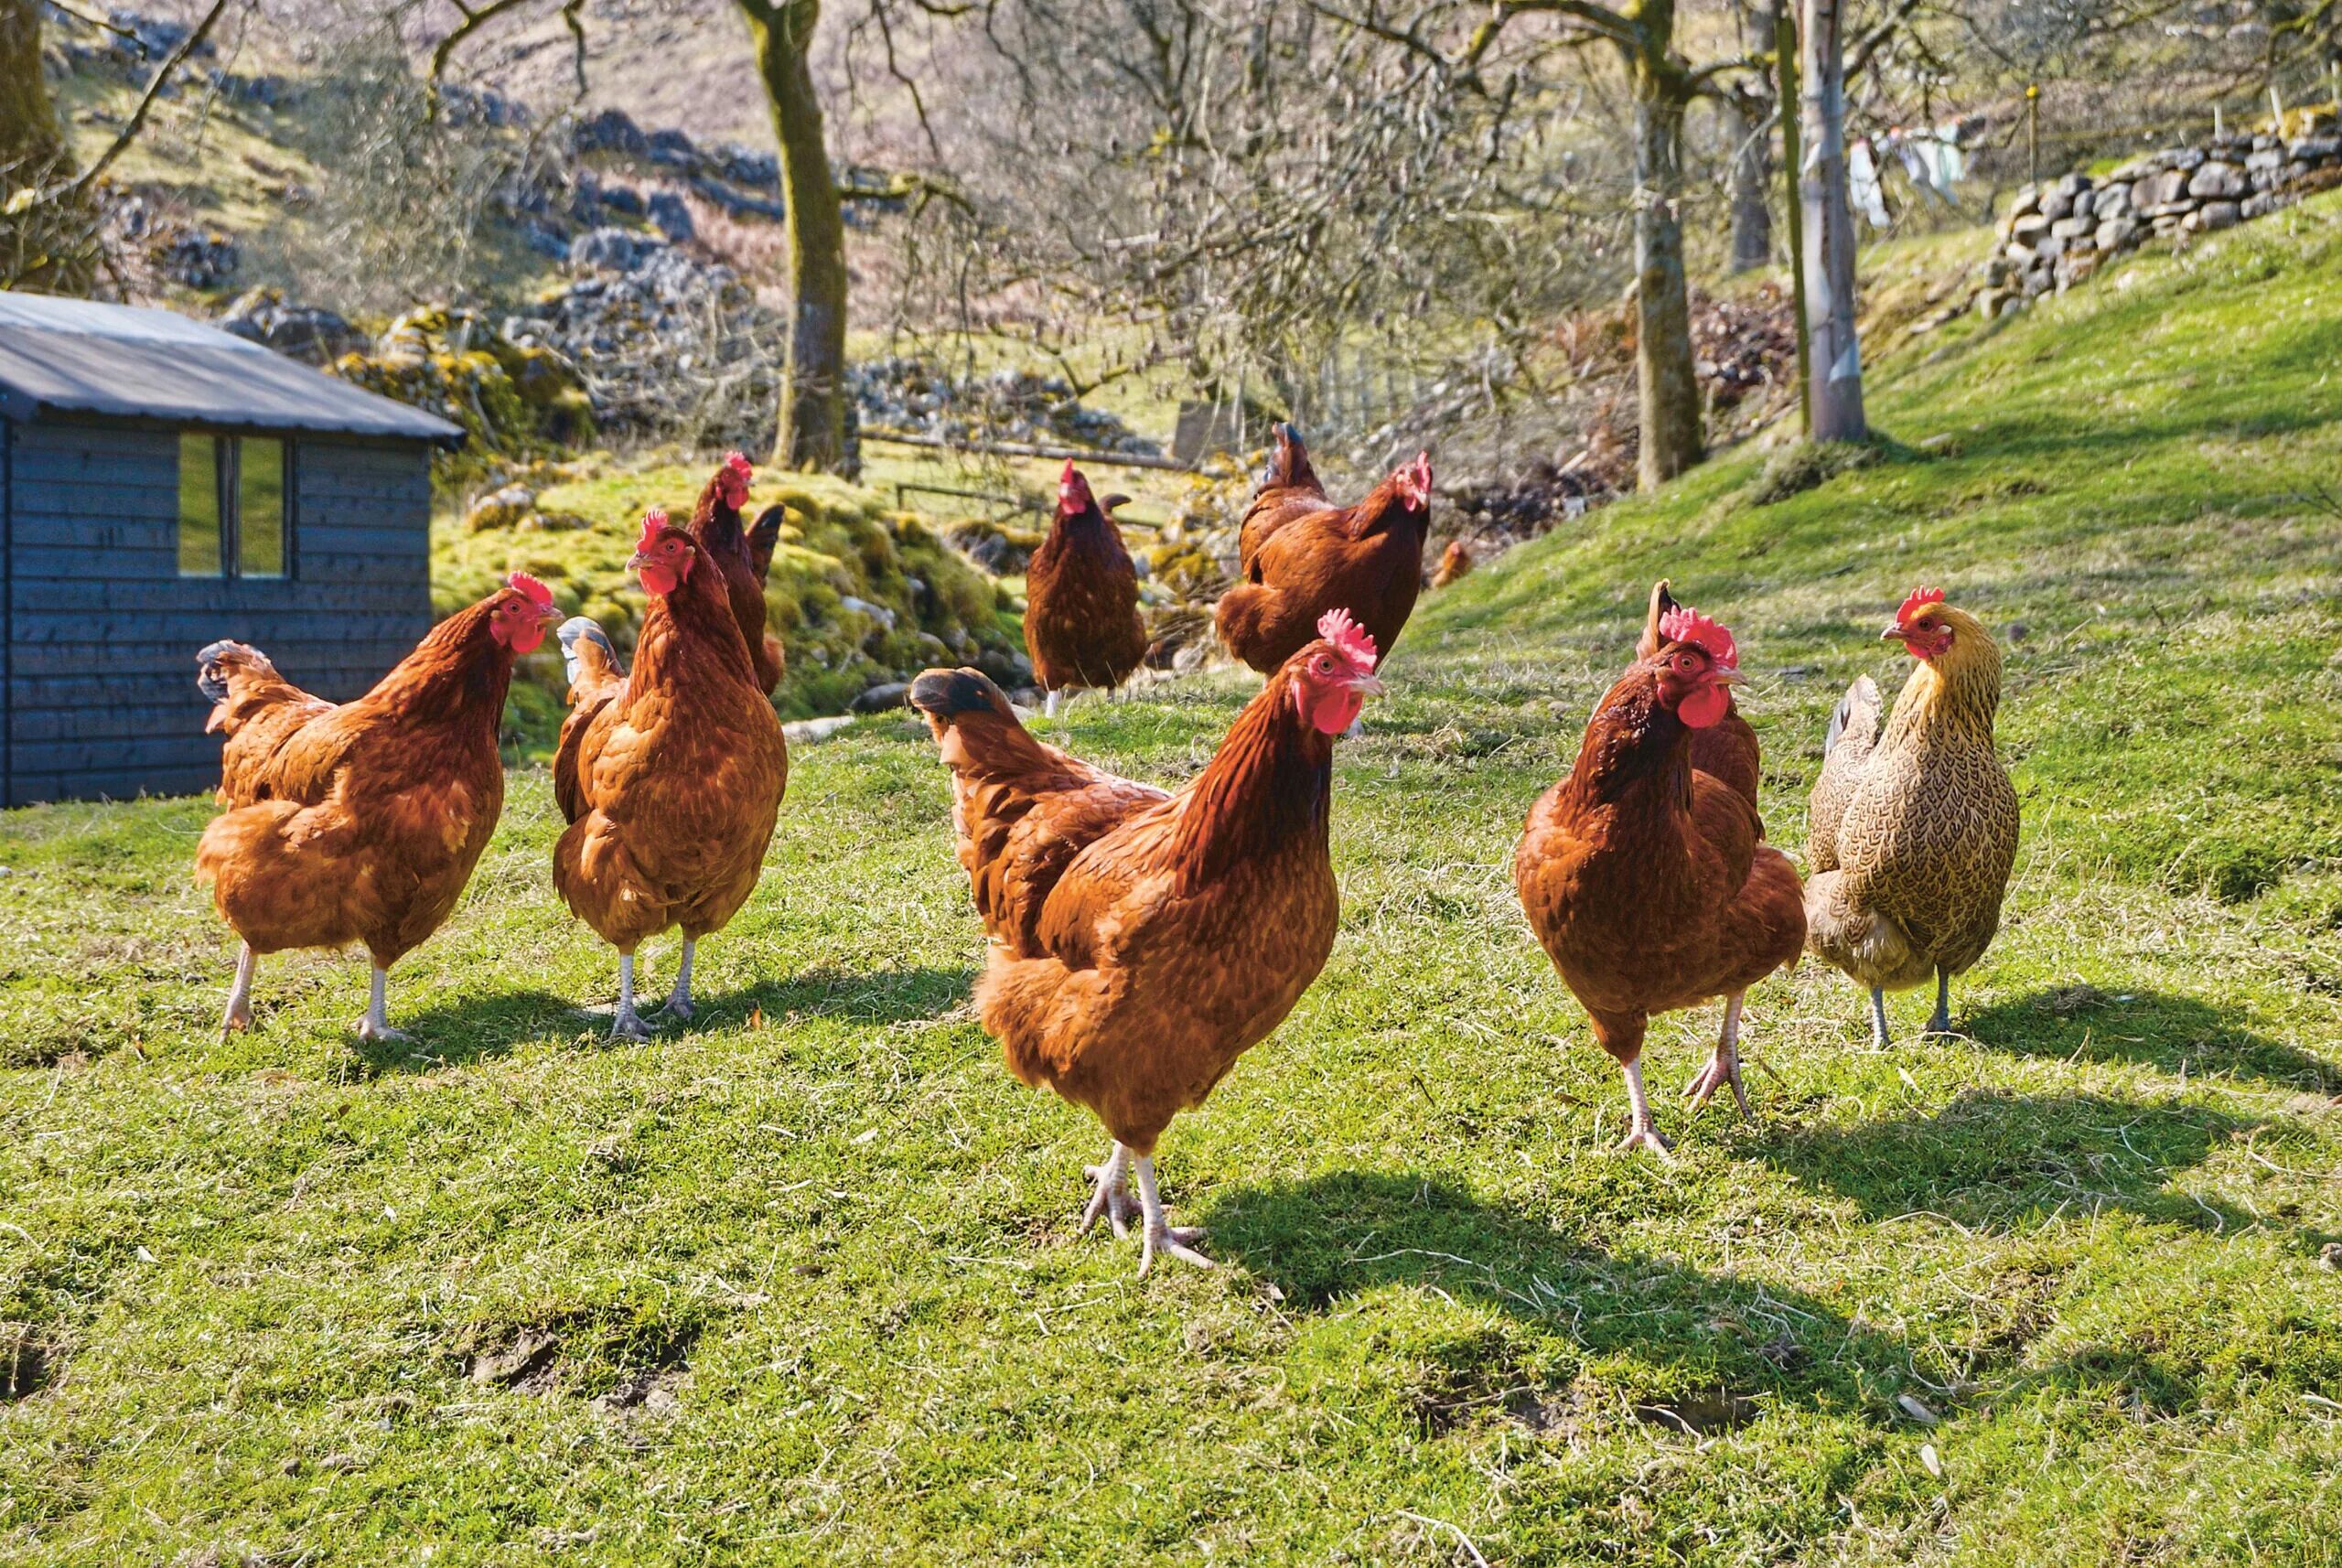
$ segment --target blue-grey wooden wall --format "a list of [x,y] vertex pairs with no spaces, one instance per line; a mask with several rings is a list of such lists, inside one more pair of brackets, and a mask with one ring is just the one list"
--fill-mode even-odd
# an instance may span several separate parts
[[208,790],[217,785],[220,737],[202,733],[208,709],[194,686],[196,650],[216,638],[235,638],[265,650],[286,678],[320,696],[340,701],[360,694],[410,650],[431,624],[428,580],[428,449],[420,446],[296,435],[294,575],[287,581],[183,579],[177,575],[177,434],[44,421],[10,426],[0,492],[9,502],[8,803]]

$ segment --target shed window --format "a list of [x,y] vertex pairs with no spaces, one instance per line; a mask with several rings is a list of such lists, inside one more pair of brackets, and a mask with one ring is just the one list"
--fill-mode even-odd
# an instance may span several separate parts
[[290,575],[292,450],[289,443],[278,439],[186,434],[181,436],[179,456],[179,574],[185,577],[281,579]]

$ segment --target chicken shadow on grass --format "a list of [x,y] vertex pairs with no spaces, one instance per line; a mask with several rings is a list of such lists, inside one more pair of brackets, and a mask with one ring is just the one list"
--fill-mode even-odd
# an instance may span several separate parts
[[391,1022],[408,1037],[403,1040],[367,1040],[350,1033],[348,1045],[363,1078],[372,1078],[396,1072],[424,1073],[507,1055],[520,1041],[572,1035],[576,1027],[575,1002],[536,988],[518,991],[490,991],[446,999],[411,1012],[392,1011]]
[[700,998],[691,1028],[735,1024],[760,1013],[768,1026],[782,1023],[793,1016],[817,1015],[865,1024],[888,1024],[938,1017],[967,1004],[978,971],[972,966],[920,967],[858,972],[823,967],[757,983],[728,993]]
[[2256,1224],[2255,1217],[2222,1200],[2177,1190],[2174,1178],[2207,1162],[2222,1144],[2262,1123],[2204,1106],[2178,1101],[2146,1103],[2088,1094],[2017,1095],[1995,1090],[1963,1090],[1939,1111],[1842,1126],[1767,1126],[1735,1147],[1741,1155],[1761,1160],[1809,1185],[1853,1199],[1873,1220],[1921,1213],[1940,1216],[1971,1231],[2006,1235],[2032,1230],[2062,1217],[2086,1218],[2111,1208],[2158,1222],[2229,1235]]
[[2300,1048],[2272,1040],[2242,1027],[2214,1006],[2196,998],[2144,991],[2107,993],[2089,984],[2047,989],[1978,1012],[1966,1020],[1964,1032],[1980,1044],[2012,1054],[2090,1062],[2126,1062],[2191,1076],[2253,1079],[2311,1093],[2330,1094],[2342,1089],[2342,1068]]
[[[1205,1215],[1212,1254],[1276,1283],[1287,1312],[1317,1315],[1384,1286],[1415,1287],[1498,1309],[1526,1329],[1566,1337],[1590,1362],[1615,1359],[1603,1381],[1625,1385],[1619,1415],[1702,1436],[1753,1421],[1770,1402],[1867,1413],[1883,1424],[1897,1422],[1894,1398],[1902,1391],[1920,1391],[1907,1344],[1799,1292],[1688,1268],[1659,1256],[1617,1254],[1544,1213],[1481,1198],[1446,1180],[1404,1173],[1338,1172],[1300,1181],[1220,1188]],[[1577,1406],[1584,1394],[1529,1368],[1516,1336],[1476,1333],[1422,1347],[1431,1370],[1415,1395],[1416,1412],[1435,1434],[1487,1406],[1542,1432],[1598,1416]]]

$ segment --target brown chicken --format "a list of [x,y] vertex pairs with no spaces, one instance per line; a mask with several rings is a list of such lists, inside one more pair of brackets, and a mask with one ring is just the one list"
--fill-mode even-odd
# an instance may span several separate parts
[[386,1021],[386,972],[446,919],[496,826],[505,788],[497,735],[515,657],[533,650],[558,613],[544,585],[516,572],[498,592],[443,622],[363,697],[337,706],[285,682],[263,653],[234,641],[215,642],[199,652],[199,689],[216,704],[206,729],[226,734],[219,800],[229,809],[209,824],[196,852],[197,878],[211,883],[217,908],[242,940],[222,1028],[248,1027],[256,957],[287,949],[365,944],[373,962],[369,1007],[357,1030],[365,1040],[403,1040]]
[[589,621],[564,625],[563,641],[572,660],[571,714],[563,727],[554,765],[555,798],[570,825],[553,849],[554,885],[571,909],[620,951],[620,984],[611,1037],[647,1038],[649,1030],[635,1005],[635,951],[641,940],[679,924],[685,937],[666,1016],[691,1017],[691,972],[697,940],[723,928],[754,891],[787,782],[786,746],[778,715],[757,682],[723,577],[688,533],[649,512],[629,566],[651,596],[630,673],[619,674],[607,638]]
[[1729,632],[1706,618],[1672,605],[1660,615],[1655,642],[1606,694],[1589,724],[1573,770],[1532,807],[1515,859],[1515,879],[1530,923],[1567,985],[1586,1009],[1597,1041],[1623,1067],[1630,1101],[1631,1123],[1619,1146],[1667,1154],[1642,1084],[1639,1058],[1649,1015],[1724,997],[1724,1017],[1714,1057],[1685,1091],[1696,1108],[1726,1085],[1746,1114],[1736,1047],[1745,990],[1777,969],[1794,965],[1806,936],[1799,878],[1786,857],[1764,843],[1755,795],[1694,764],[1696,738],[1735,717],[1730,687],[1738,678],[1736,650]]
[[[743,530],[740,511],[753,481],[753,467],[743,453],[732,452],[707,482],[697,501],[689,530],[703,556],[720,571],[727,597],[749,652],[757,686],[768,695],[775,691],[787,667],[781,640],[767,630],[768,606],[763,589],[774,543],[768,540],[759,548]],[[772,541],[778,538],[778,522],[773,525]],[[767,520],[759,518],[759,532]]]
[[1386,659],[1415,605],[1421,584],[1432,478],[1427,455],[1399,467],[1352,508],[1338,509],[1325,496],[1296,431],[1280,424],[1269,472],[1246,513],[1239,534],[1242,582],[1219,598],[1215,619],[1221,639],[1239,660],[1267,675],[1312,639],[1317,618],[1335,607],[1350,611]]
[[1047,714],[1056,715],[1061,693],[1073,687],[1109,690],[1120,685],[1144,660],[1149,639],[1139,612],[1136,570],[1117,527],[1092,495],[1086,478],[1069,459],[1061,474],[1057,511],[1048,533],[1028,562],[1025,639],[1037,681],[1047,693]]
[[1469,574],[1476,564],[1475,557],[1466,542],[1461,538],[1449,540],[1428,585],[1436,590],[1447,587]]
[[1806,907],[1810,950],[1870,989],[1875,1045],[1889,1044],[1884,993],[1937,981],[1937,1000],[1928,1032],[1949,1033],[1949,981],[1979,961],[1994,936],[2020,834],[2018,800],[1995,751],[1993,724],[2001,692],[2002,659],[1994,640],[1973,617],[1945,603],[1941,589],[1919,588],[1908,596],[1881,639],[1901,641],[1917,661],[1882,735],[1878,688],[1867,675],[1854,681],[1834,712],[1827,735],[1823,769],[1811,796]]
[[909,703],[927,716],[953,777],[957,848],[993,943],[976,1000],[1014,1074],[1093,1112],[1115,1140],[1105,1163],[1084,1173],[1096,1182],[1081,1229],[1106,1216],[1122,1236],[1134,1214],[1126,1181],[1134,1169],[1144,1232],[1142,1275],[1159,1251],[1209,1266],[1192,1245],[1198,1233],[1166,1224],[1152,1159],[1158,1138],[1178,1111],[1199,1105],[1241,1054],[1271,1034],[1321,971],[1336,935],[1339,902],[1327,844],[1333,743],[1378,685],[1373,644],[1338,611],[1327,616],[1319,639],[1293,654],[1241,714],[1205,770],[1176,795],[1110,775],[1033,739],[995,686],[975,670],[929,670],[911,685]]

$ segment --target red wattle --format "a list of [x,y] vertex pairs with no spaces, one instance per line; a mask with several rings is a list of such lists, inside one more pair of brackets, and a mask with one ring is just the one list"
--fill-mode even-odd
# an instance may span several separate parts
[[1714,725],[1724,716],[1730,703],[1730,693],[1724,686],[1704,684],[1684,696],[1677,705],[1678,717],[1689,727],[1702,729]]
[[534,651],[543,639],[544,628],[540,623],[524,628],[510,636],[510,645],[516,653],[524,655]]
[[638,570],[641,583],[647,592],[662,596],[671,594],[679,585],[677,575],[671,569],[661,564],[647,563]]

